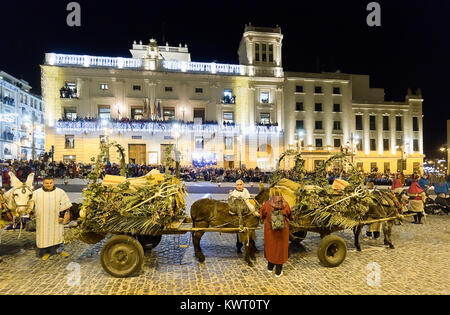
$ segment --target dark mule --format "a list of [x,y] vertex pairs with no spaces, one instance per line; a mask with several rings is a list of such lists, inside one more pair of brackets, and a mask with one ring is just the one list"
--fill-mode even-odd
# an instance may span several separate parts
[[[259,218],[251,214],[244,200],[240,198],[233,198],[229,203],[218,201],[211,199],[200,199],[192,204],[190,212],[194,228],[206,228],[210,227],[233,228],[245,227],[250,228],[256,228],[259,224]],[[246,230],[239,234],[239,241],[244,242],[245,254],[245,260],[249,266],[253,266],[251,259],[256,260],[255,253],[256,250],[253,230]],[[192,233],[195,256],[200,262],[205,262],[205,257],[201,250],[200,243],[202,237],[205,231],[196,231]],[[269,189],[263,189],[255,198],[260,206],[269,199]],[[231,208],[237,215],[230,214]]]
[[[390,191],[382,191],[376,190],[372,193],[374,196],[374,204],[369,206],[369,210],[366,216],[363,220],[381,219],[385,218],[396,217],[402,213],[401,199],[404,192],[400,194],[395,194]],[[382,223],[384,239],[384,245],[389,245],[389,248],[394,249],[394,246],[391,239],[392,227],[394,224],[395,220],[390,220]],[[361,251],[361,247],[359,241],[359,237],[361,233],[363,225],[359,225],[353,229],[355,240],[355,246],[358,251]]]

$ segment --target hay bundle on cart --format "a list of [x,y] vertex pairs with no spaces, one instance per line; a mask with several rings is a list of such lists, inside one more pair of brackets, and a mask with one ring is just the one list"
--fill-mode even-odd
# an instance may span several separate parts
[[[362,174],[347,159],[345,154],[337,154],[331,157],[324,163],[312,174],[307,175],[304,166],[304,161],[297,151],[290,150],[286,152],[280,158],[279,163],[288,156],[294,156],[295,165],[290,174],[296,181],[283,178],[286,174],[278,168],[272,178],[271,185],[271,189],[279,189],[290,206],[293,213],[293,219],[291,223],[293,230],[301,226],[318,226],[330,229],[349,229],[358,226],[369,210],[369,206],[373,203],[372,196],[365,190],[363,190],[364,178]],[[342,167],[342,174],[345,167],[348,176],[345,180],[341,178],[335,179],[331,186],[326,177],[327,169],[332,166],[334,162],[339,162]]]
[[[107,145],[103,145],[94,170],[88,177],[91,181],[83,193],[85,198],[80,211],[80,223],[76,231],[70,231],[72,238],[76,237],[87,243],[93,244],[103,239],[106,233],[137,235],[157,235],[169,224],[185,216],[185,203],[184,196],[186,189],[183,183],[174,176],[167,174],[161,174],[156,169],[143,177],[127,179],[126,174],[123,148],[115,142]],[[117,147],[119,153],[122,157],[121,176],[106,175],[102,183],[98,180],[107,150],[113,146]]]

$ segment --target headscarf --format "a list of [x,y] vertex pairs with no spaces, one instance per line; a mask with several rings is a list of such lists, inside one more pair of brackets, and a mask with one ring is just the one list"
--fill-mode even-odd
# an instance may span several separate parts
[[[424,191],[423,190],[419,185],[417,181],[413,181],[409,189],[408,188],[408,193],[413,194],[420,194]],[[422,198],[420,196],[416,196],[415,200],[421,200]]]
[[271,196],[269,200],[269,205],[273,208],[277,210],[280,210],[284,208],[285,202],[283,197],[281,196]]
[[280,210],[284,208],[286,203],[286,202],[282,196],[281,191],[277,188],[272,188],[270,191],[270,195],[271,195],[268,202],[269,202],[269,204],[273,209]]
[[401,183],[400,179],[396,178],[393,182],[392,187],[391,185],[391,190],[394,190],[398,188],[402,188],[403,186],[402,181]]

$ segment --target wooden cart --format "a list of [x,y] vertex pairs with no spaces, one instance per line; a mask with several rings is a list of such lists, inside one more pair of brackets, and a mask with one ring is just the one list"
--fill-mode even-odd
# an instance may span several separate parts
[[[331,234],[335,232],[345,230],[341,227],[324,227],[312,225],[309,220],[305,219],[300,221],[298,225],[291,224],[291,230],[293,231],[291,241],[298,243],[305,239],[308,232],[319,233],[321,238],[317,251],[317,255],[320,262],[327,267],[337,267],[345,260],[347,253],[347,246],[344,239],[336,235]],[[358,224],[362,226],[374,223],[380,223],[394,220],[405,217],[413,216],[415,214],[410,214],[406,215],[402,215],[398,217],[394,217],[362,221]]]
[[[144,260],[144,249],[148,249],[155,248],[160,242],[163,234],[185,234],[189,232],[200,231],[211,232],[234,233],[240,232],[240,228],[217,228],[213,227],[203,228],[194,228],[191,219],[187,216],[170,224],[162,230],[159,234],[153,235],[133,235],[112,233],[114,235],[106,241],[102,248],[100,256],[100,261],[103,268],[106,272],[113,276],[122,278],[131,276],[139,272],[142,268]],[[87,232],[79,239],[89,244],[95,244],[105,238],[107,233],[103,233]],[[261,228],[246,228],[250,230],[255,230]]]

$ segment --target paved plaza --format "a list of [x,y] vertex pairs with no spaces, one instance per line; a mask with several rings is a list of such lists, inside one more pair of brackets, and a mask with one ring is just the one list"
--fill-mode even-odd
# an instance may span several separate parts
[[[450,216],[434,216],[428,215],[423,225],[411,224],[412,218],[406,218],[403,226],[394,226],[393,239],[396,247],[393,251],[385,247],[382,240],[362,240],[363,252],[357,252],[354,247],[352,233],[348,231],[335,233],[346,239],[348,250],[346,260],[337,268],[322,267],[316,253],[320,239],[319,235],[311,233],[299,246],[290,245],[290,257],[284,268],[284,276],[277,278],[267,272],[263,251],[263,231],[257,230],[257,264],[252,268],[246,265],[241,254],[237,254],[235,248],[235,234],[206,233],[201,241],[206,260],[202,265],[196,261],[190,235],[165,235],[159,245],[153,251],[146,251],[144,267],[141,273],[133,277],[124,279],[113,278],[102,269],[98,256],[105,240],[95,245],[88,245],[77,241],[66,245],[66,250],[72,254],[67,258],[56,256],[46,261],[39,260],[36,256],[34,233],[24,232],[18,240],[18,232],[4,232],[0,249],[0,294],[178,294],[182,295],[221,294],[259,294],[263,295],[284,294],[450,294]],[[206,197],[221,199],[226,195],[191,194],[192,201]],[[70,194],[72,201],[79,195]]]

